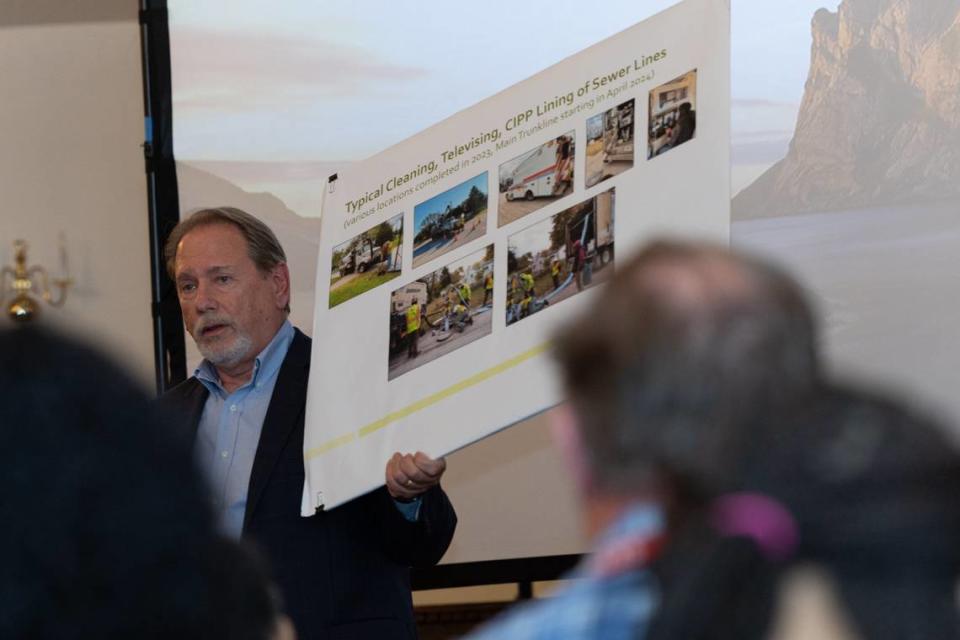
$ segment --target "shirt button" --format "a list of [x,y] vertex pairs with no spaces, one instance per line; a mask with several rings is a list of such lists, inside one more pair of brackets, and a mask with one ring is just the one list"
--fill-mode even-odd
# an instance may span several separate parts
[[231,412],[235,412],[237,410],[237,406],[238,405],[234,404],[230,406],[230,410]]
[[229,454],[228,451],[222,451],[221,453],[221,457],[223,458],[227,458]]

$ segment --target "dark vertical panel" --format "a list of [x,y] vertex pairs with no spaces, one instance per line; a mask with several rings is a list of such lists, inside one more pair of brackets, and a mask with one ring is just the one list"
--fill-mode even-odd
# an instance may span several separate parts
[[167,275],[163,261],[163,245],[169,233],[179,220],[179,207],[176,171],[173,149],[173,125],[170,46],[166,0],[140,0],[141,41],[144,85],[145,135],[144,151],[148,193],[152,292],[151,310],[153,319],[157,392],[161,393],[186,378],[186,360],[182,321],[173,283]]

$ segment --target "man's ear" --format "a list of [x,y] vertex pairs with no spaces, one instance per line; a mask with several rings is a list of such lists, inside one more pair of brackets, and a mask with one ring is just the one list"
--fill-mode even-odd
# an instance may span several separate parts
[[288,264],[281,262],[272,268],[270,275],[270,279],[274,289],[275,301],[278,308],[282,309],[286,308],[290,300],[290,278]]
[[550,427],[554,443],[574,481],[577,489],[582,495],[588,494],[592,484],[591,475],[578,420],[575,409],[568,400],[549,411]]

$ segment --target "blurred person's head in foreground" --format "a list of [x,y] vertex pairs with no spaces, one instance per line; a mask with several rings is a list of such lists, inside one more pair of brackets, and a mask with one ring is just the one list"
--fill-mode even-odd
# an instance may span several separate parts
[[594,299],[590,313],[566,328],[556,342],[569,402],[555,414],[555,431],[582,490],[588,528],[603,529],[631,504],[646,501],[661,505],[667,517],[665,542],[642,567],[656,576],[660,601],[645,639],[764,639],[779,612],[776,594],[786,570],[809,562],[823,568],[836,588],[838,602],[853,632],[863,638],[959,638],[956,595],[960,558],[960,457],[940,426],[886,399],[824,381],[818,361],[815,323],[800,287],[784,273],[762,262],[710,246],[657,241],[619,269],[614,280]]
[[513,614],[480,632],[483,640],[642,637],[662,595],[660,585],[649,569],[677,533],[705,512],[732,473],[742,464],[759,414],[787,413],[814,393],[820,379],[814,321],[799,286],[775,268],[711,245],[662,241],[654,243],[620,266],[611,281],[590,300],[590,310],[571,323],[556,337],[556,352],[566,389],[567,403],[552,412],[555,439],[580,490],[584,523],[593,541],[593,554],[575,570],[577,581],[556,596]]
[[783,620],[792,603],[779,600],[777,586],[811,567],[828,579],[813,583],[832,596],[826,599],[851,638],[892,639],[960,638],[960,618],[956,599],[960,562],[960,454],[942,426],[890,400],[859,390],[825,386],[792,413],[758,415],[754,442],[740,469],[721,485],[726,494],[714,502],[705,519],[689,521],[655,569],[664,582],[664,597],[648,638],[731,639],[767,638],[774,627],[782,638],[795,628]]
[[819,379],[815,323],[801,288],[784,273],[768,264],[710,245],[659,240],[617,269],[614,279],[592,300],[591,311],[566,327],[556,340],[557,354],[569,402],[554,412],[554,432],[582,491],[589,528],[599,529],[627,503],[648,498],[665,506],[671,521],[710,498],[722,479],[740,464],[742,451],[753,435],[748,428],[751,416],[768,406],[785,410],[811,393]]
[[0,482],[6,489],[0,512],[0,638],[234,638],[264,640],[279,630],[278,604],[269,589],[265,571],[245,549],[219,538],[187,443],[173,437],[157,423],[147,397],[126,372],[93,351],[77,343],[34,328],[0,331],[0,403],[5,415],[0,421]]

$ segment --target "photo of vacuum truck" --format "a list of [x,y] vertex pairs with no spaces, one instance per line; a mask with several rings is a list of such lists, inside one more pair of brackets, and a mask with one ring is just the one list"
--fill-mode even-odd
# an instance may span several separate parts
[[481,237],[486,233],[489,185],[489,174],[485,171],[415,206],[414,211],[414,228],[413,267],[416,268],[444,254]]
[[343,275],[347,275],[354,272],[363,273],[372,265],[379,263],[382,259],[380,247],[375,248],[371,250],[369,245],[364,244],[345,253],[341,259],[339,271]]
[[596,195],[591,201],[587,201],[587,207],[577,216],[567,223],[566,242],[567,255],[573,255],[573,244],[579,240],[586,251],[587,263],[595,268],[605,266],[613,260],[614,254],[614,203],[615,193],[612,189]]
[[402,272],[403,212],[398,214],[340,243],[333,248],[330,260],[330,277],[329,306],[332,308],[399,276]]

